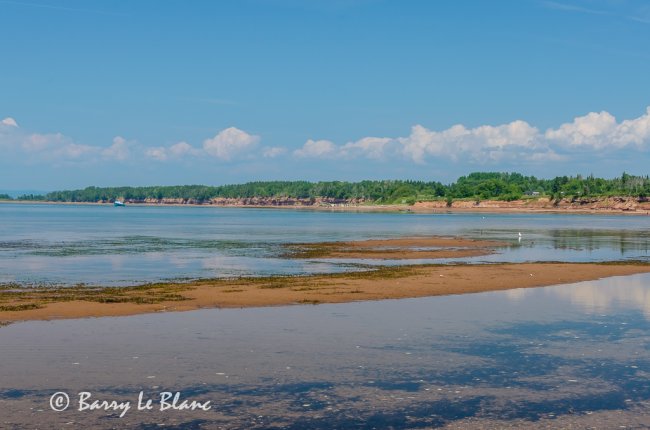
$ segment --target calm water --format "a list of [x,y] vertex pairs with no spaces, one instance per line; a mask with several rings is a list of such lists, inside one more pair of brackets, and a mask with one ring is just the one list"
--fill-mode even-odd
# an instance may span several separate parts
[[[329,305],[199,311],[117,318],[21,323],[0,328],[0,416],[5,428],[90,428],[156,428],[156,424],[177,425],[183,428],[411,428],[443,426],[499,428],[518,422],[523,429],[542,424],[549,428],[617,428],[621,425],[648,428],[650,418],[650,274],[551,287],[454,296]],[[162,391],[182,392],[183,398],[212,402],[213,410],[206,412],[129,411],[123,419],[107,411],[75,412],[77,392],[90,391],[97,400],[135,401],[141,389],[150,397]],[[71,411],[57,413],[50,411],[49,398],[55,391],[68,391],[75,405]]]
[[[415,235],[459,235],[476,238],[507,240],[511,245],[494,255],[466,260],[475,261],[591,261],[637,259],[647,260],[650,256],[650,216],[568,215],[411,214],[350,213],[196,207],[137,207],[115,208],[111,206],[0,204],[0,282],[74,284],[128,285],[151,281],[253,275],[290,274],[350,270],[343,260],[286,260],[279,257],[284,243],[367,239]],[[518,232],[522,232],[524,238],[518,242]]]
[[[184,428],[407,428],[430,427],[465,428],[541,427],[582,428],[650,427],[650,275],[636,275],[561,286],[453,296],[330,305],[200,311],[115,318],[19,323],[0,327],[0,428],[158,428],[159,424]],[[469,259],[474,262],[555,260],[578,261],[649,259],[650,216],[617,216],[445,214],[434,215],[346,213],[188,207],[134,207],[30,205],[1,204],[0,209],[0,282],[123,285],[165,279],[350,270],[343,260],[287,261],[279,258],[284,243],[394,237],[408,235],[455,235],[508,241],[510,245],[494,255]],[[79,391],[90,391],[96,400],[136,402],[140,391],[157,401],[160,391],[180,392],[183,399],[213,402],[211,411],[130,411],[121,419],[112,411],[76,411]],[[57,414],[50,409],[50,398],[57,390],[70,393],[72,409]]]

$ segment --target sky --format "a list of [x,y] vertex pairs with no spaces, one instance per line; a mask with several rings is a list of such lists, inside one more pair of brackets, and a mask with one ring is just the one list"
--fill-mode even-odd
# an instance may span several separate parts
[[623,173],[650,175],[650,3],[643,0],[439,0],[301,0],[165,1],[0,0],[0,190],[30,189],[47,191],[91,186],[202,184],[214,185],[262,180],[330,180],[397,179],[437,180],[448,183],[472,171],[513,171],[545,178],[581,173],[613,178]]

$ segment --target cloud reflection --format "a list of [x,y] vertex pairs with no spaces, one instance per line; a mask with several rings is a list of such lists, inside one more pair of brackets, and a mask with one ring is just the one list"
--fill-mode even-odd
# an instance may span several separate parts
[[[540,289],[546,294],[570,303],[588,313],[608,313],[619,309],[640,310],[645,316],[650,321],[650,276],[645,274],[626,276],[618,276],[592,281],[548,287]],[[516,289],[506,291],[506,297],[513,302],[518,302],[535,294],[537,289]]]

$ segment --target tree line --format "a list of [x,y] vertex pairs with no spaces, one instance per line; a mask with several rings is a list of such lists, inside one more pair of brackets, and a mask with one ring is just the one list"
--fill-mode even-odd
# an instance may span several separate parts
[[[16,200],[66,202],[110,202],[120,198],[129,201],[176,199],[201,203],[218,198],[274,198],[354,200],[382,204],[406,203],[411,205],[416,201],[443,199],[516,200],[526,196],[543,196],[555,199],[567,198],[576,199],[589,197],[624,196],[643,198],[650,197],[650,180],[648,176],[635,176],[624,173],[619,178],[609,179],[597,178],[592,175],[560,176],[550,179],[539,179],[533,176],[525,176],[519,173],[477,172],[461,177],[455,182],[447,185],[434,181],[388,180],[369,180],[357,182],[333,181],[310,182],[306,181],[261,181],[239,184],[216,186],[195,185],[127,187],[89,187],[77,190],[54,191],[43,195],[22,195]],[[12,199],[8,195],[1,195],[0,199]]]

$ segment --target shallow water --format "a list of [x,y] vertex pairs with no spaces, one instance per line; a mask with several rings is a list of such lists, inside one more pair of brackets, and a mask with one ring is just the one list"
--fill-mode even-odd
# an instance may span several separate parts
[[[449,425],[501,428],[504,422],[520,422],[525,429],[545,422],[551,429],[570,419],[580,429],[588,422],[600,428],[622,425],[650,426],[650,275],[645,274],[558,286],[454,296],[327,305],[247,309],[210,310],[116,318],[20,323],[0,328],[0,400],[5,426],[21,423],[25,428],[75,426],[151,428],[160,423],[195,428],[412,428]],[[75,411],[78,391],[90,391],[96,399],[136,401],[141,389],[149,397],[165,390],[182,393],[183,398],[213,402],[210,412],[130,411],[122,418],[107,411]],[[65,412],[53,413],[48,405],[51,394],[63,390],[72,396],[73,407]]]
[[[123,208],[98,205],[54,205],[0,204],[0,282],[104,285],[126,285],[165,280],[223,277],[250,275],[298,274],[350,270],[343,260],[288,260],[280,258],[283,243],[353,240],[419,235],[460,235],[468,237],[509,241],[511,245],[490,256],[460,259],[475,262],[512,261],[600,261],[650,258],[650,216],[527,214],[431,214],[323,212],[292,210],[197,207],[156,207],[130,206]],[[518,232],[522,232],[522,240],[518,241]]]

